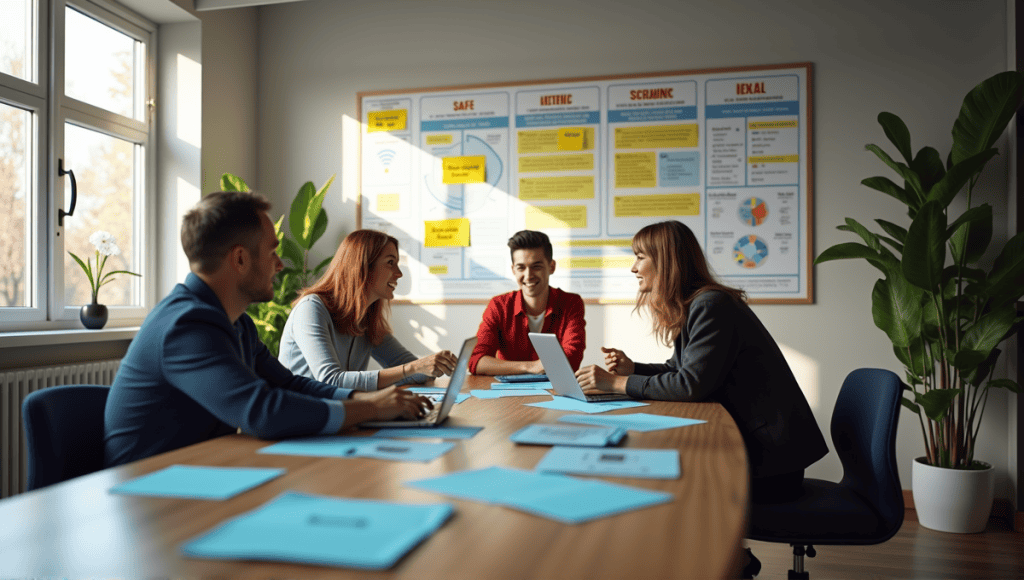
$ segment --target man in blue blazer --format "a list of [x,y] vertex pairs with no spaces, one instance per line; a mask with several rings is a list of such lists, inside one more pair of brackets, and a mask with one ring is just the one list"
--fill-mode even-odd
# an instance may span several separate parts
[[283,266],[275,250],[278,244],[266,199],[254,193],[222,192],[206,195],[183,219],[181,239],[192,272],[148,316],[123,359],[109,395],[105,411],[105,465],[119,465],[230,433],[237,429],[263,439],[335,433],[364,421],[421,416],[430,405],[428,399],[394,387],[374,392],[355,392],[296,375],[285,369],[259,340],[255,326],[245,311],[250,304],[273,298],[273,277]]

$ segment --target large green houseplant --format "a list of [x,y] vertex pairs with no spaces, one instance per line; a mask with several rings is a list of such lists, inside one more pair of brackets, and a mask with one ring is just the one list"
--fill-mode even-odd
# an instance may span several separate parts
[[[866,178],[861,183],[905,203],[910,221],[907,227],[882,219],[875,220],[883,233],[876,233],[849,217],[839,229],[857,234],[863,242],[839,243],[819,254],[815,264],[841,259],[865,259],[885,276],[875,283],[872,294],[872,313],[875,325],[888,335],[898,360],[905,366],[907,389],[902,404],[918,416],[925,445],[925,457],[918,462],[952,470],[992,469],[975,458],[976,443],[990,390],[997,387],[1019,392],[1019,386],[1012,380],[992,377],[1001,352],[998,345],[1015,332],[1022,320],[1016,314],[1016,303],[1024,293],[1024,233],[1014,236],[1000,248],[990,248],[993,235],[993,208],[973,199],[974,190],[986,165],[998,152],[994,146],[1024,99],[1024,74],[1005,71],[982,82],[967,95],[952,129],[953,145],[944,162],[935,148],[925,146],[912,156],[910,132],[904,122],[892,113],[882,112],[877,119],[902,160],[897,160],[874,144],[866,146],[900,177],[901,185],[885,177]],[[915,472],[915,503],[918,492]]]
[[[256,325],[260,339],[274,355],[278,354],[284,326],[292,308],[292,303],[302,289],[310,285],[320,277],[333,256],[326,258],[314,267],[309,266],[310,250],[326,231],[328,219],[322,205],[328,190],[334,179],[333,175],[319,190],[310,182],[305,182],[293,200],[288,215],[290,234],[286,234],[281,228],[285,215],[281,216],[275,223],[275,230],[279,243],[277,251],[285,266],[276,276],[274,282],[274,297],[271,301],[253,304],[246,310]],[[221,190],[226,191],[250,191],[248,185],[239,177],[226,172],[221,179]]]

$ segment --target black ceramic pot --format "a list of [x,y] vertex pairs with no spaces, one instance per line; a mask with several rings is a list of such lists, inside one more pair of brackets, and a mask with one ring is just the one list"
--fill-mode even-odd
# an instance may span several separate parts
[[81,321],[86,328],[91,329],[101,329],[106,323],[108,319],[108,310],[106,305],[95,303],[81,307],[80,316]]

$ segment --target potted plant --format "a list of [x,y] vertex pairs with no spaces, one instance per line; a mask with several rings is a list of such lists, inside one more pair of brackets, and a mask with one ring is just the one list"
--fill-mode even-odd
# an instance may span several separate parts
[[[975,459],[976,443],[989,392],[995,387],[1020,392],[1014,380],[992,377],[1001,351],[997,346],[1013,333],[1023,320],[1016,315],[1016,303],[1024,293],[1024,234],[1017,234],[1000,248],[990,248],[993,232],[993,210],[989,204],[976,204],[971,195],[987,162],[999,152],[993,146],[1023,101],[1024,75],[1012,71],[993,75],[968,93],[952,129],[953,145],[944,162],[935,148],[925,146],[912,156],[910,132],[900,117],[883,111],[877,119],[903,161],[895,160],[873,143],[865,146],[902,178],[902,186],[885,177],[866,178],[861,183],[905,203],[910,221],[908,228],[883,219],[874,220],[884,233],[878,235],[849,217],[838,229],[855,233],[863,242],[840,243],[823,251],[814,262],[818,264],[839,259],[863,258],[883,273],[871,292],[874,324],[888,335],[898,360],[904,365],[907,385],[902,405],[918,415],[926,454],[913,462],[913,496],[920,523],[928,528],[953,532],[982,532],[991,510],[994,478],[992,466]],[[993,263],[983,259],[994,254]]]
[[[291,234],[287,235],[281,230],[284,214],[275,222],[275,230],[279,243],[276,251],[286,266],[274,278],[274,298],[269,301],[250,305],[247,312],[255,323],[260,339],[268,348],[273,355],[277,356],[285,323],[292,309],[292,303],[298,296],[299,291],[316,281],[333,257],[333,253],[314,267],[309,267],[309,253],[312,247],[324,234],[329,220],[321,205],[335,177],[331,176],[318,191],[312,182],[306,182],[293,199],[288,216]],[[241,178],[226,172],[221,179],[221,190],[226,191],[251,191],[248,186]]]

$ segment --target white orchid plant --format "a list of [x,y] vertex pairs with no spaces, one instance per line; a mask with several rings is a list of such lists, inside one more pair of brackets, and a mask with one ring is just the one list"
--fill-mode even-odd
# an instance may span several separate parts
[[100,230],[95,232],[90,236],[89,240],[96,248],[95,252],[96,268],[94,272],[92,265],[92,258],[87,257],[85,261],[72,252],[68,252],[82,268],[89,280],[93,304],[97,303],[100,288],[111,281],[116,274],[126,274],[134,276],[142,276],[139,274],[124,270],[111,271],[104,274],[103,270],[110,256],[122,254],[114,236],[109,232]]

